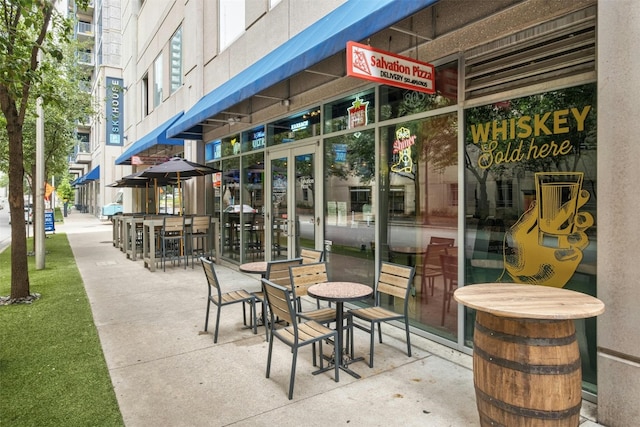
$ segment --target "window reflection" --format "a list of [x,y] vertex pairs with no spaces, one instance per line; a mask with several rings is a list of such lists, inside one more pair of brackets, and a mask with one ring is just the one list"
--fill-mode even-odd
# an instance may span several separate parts
[[457,164],[457,113],[451,113],[380,128],[381,150],[380,161],[380,222],[379,255],[382,260],[414,266],[416,273],[410,301],[410,318],[420,323],[429,331],[454,340],[457,335],[457,304],[445,304],[448,293],[451,289],[450,281],[445,285],[440,255],[457,256],[458,177]]

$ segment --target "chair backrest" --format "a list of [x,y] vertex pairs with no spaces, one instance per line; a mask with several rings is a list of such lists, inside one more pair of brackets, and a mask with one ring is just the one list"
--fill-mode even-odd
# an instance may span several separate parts
[[415,271],[414,267],[395,264],[387,262],[382,262],[378,281],[376,285],[376,306],[380,301],[380,294],[384,294],[404,299],[404,305],[406,311],[409,291],[414,277]]
[[427,250],[424,256],[423,264],[427,267],[438,270],[440,269],[440,260],[439,255],[446,254],[446,250],[449,246],[445,244],[430,244],[427,246]]
[[268,262],[265,278],[278,285],[291,289],[291,283],[289,269],[290,266],[302,265],[302,258],[293,258],[295,259],[280,260]]
[[219,283],[217,276],[215,272],[214,266],[212,261],[206,257],[201,257],[200,260],[204,271],[208,286],[209,297],[215,292],[219,301],[221,297],[221,291]]
[[184,218],[179,216],[165,216],[163,219],[163,234],[175,234],[180,233],[184,231]]
[[449,246],[445,248],[445,253],[448,255],[453,255],[457,256],[458,252],[458,246]]
[[194,216],[191,220],[191,227],[192,233],[205,233],[208,231],[211,224],[211,220],[210,216]]
[[458,259],[457,255],[447,254],[443,254],[445,255],[440,255],[440,259],[443,276],[446,285],[448,281],[450,286],[452,284],[457,284],[458,276]]
[[431,236],[429,244],[442,244],[450,246],[453,246],[455,242],[455,238],[445,238],[443,237]]
[[327,271],[326,262],[318,262],[320,263],[305,264],[298,266],[293,266],[289,268],[291,284],[293,291],[295,297],[306,296],[308,288],[312,285],[329,281]]
[[276,284],[268,280],[269,279],[261,279],[264,293],[270,310],[271,322],[270,322],[272,329],[276,323],[275,319],[281,319],[293,326],[297,335],[297,317],[293,305],[291,291],[284,287]]
[[302,258],[304,264],[317,263],[323,261],[323,251],[310,249],[302,248],[300,253],[300,257]]

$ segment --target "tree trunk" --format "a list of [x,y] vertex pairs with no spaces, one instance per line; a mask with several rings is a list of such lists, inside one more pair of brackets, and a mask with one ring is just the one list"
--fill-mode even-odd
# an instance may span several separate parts
[[8,105],[3,102],[3,111],[7,120],[7,128],[9,143],[9,200],[11,224],[11,299],[24,298],[30,295],[30,289],[27,259],[26,231],[24,213],[24,201],[23,188],[24,168],[22,144],[22,127],[18,125],[18,113],[13,104]]

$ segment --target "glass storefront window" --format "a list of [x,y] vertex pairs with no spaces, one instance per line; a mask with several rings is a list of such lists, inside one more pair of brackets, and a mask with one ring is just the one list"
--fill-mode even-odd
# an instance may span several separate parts
[[457,256],[457,220],[458,216],[457,195],[458,172],[457,163],[457,113],[451,113],[380,128],[380,223],[379,252],[382,260],[415,267],[416,272],[410,300],[410,319],[428,331],[455,341],[457,334],[457,303],[447,304],[450,287],[445,288],[442,272],[440,255]]
[[211,165],[221,171],[212,175],[214,217],[220,218],[221,226],[221,245],[222,257],[239,262],[265,260],[264,245],[264,214],[265,210],[264,187],[264,154],[260,152],[241,156],[237,156],[215,162]]
[[375,122],[375,92],[373,88],[366,91],[360,92],[330,103],[324,105],[324,134],[328,133],[360,127],[366,126]]
[[234,207],[241,204],[240,163],[240,156],[221,161],[222,178],[220,186],[220,206],[222,214],[221,225],[221,251],[224,258],[240,261],[240,244],[241,240],[240,229],[241,220],[239,212],[234,212]]
[[222,144],[221,140],[215,140],[205,145],[205,161],[210,162],[222,158],[222,153],[221,148]]
[[265,170],[264,155],[261,153],[242,156],[242,166],[241,184],[242,192],[240,196],[240,206],[236,206],[232,209],[242,214],[242,221],[243,227],[242,231],[243,253],[244,259],[253,261],[264,260],[265,255],[264,246],[265,239],[264,232],[264,215],[265,211],[264,206],[265,202],[264,197],[264,178]]
[[375,277],[374,251],[377,195],[375,173],[375,131],[369,130],[325,139],[325,188],[325,226],[326,256],[332,280],[344,280],[361,282],[373,286]]
[[236,133],[235,135],[229,136],[222,139],[220,143],[221,147],[221,156],[223,157],[237,155],[241,154],[241,148],[240,135]]
[[320,135],[320,107],[315,107],[308,110],[300,112],[281,120],[267,124],[267,144],[271,146],[298,141],[310,137]]
[[432,94],[384,85],[380,86],[380,120],[382,121],[406,116],[457,104],[458,73],[457,68],[457,62],[452,62],[447,64],[436,67],[435,73],[436,83],[436,93]]
[[258,127],[242,133],[242,153],[246,152],[260,150],[266,148],[266,141],[265,126],[258,126]]
[[[466,273],[466,284],[485,282],[513,282],[566,288],[596,296],[596,260],[597,238],[596,83],[513,99],[465,110],[465,153]],[[595,388],[596,370],[595,318],[576,321],[583,365],[583,379],[587,390]],[[465,342],[471,346],[474,310],[466,310]]]

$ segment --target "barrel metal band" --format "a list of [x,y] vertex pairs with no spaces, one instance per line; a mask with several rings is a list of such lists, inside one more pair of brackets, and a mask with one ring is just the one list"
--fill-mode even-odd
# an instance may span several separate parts
[[515,415],[532,418],[551,420],[565,419],[579,414],[583,403],[581,401],[576,405],[570,408],[552,411],[548,410],[540,410],[520,407],[495,399],[476,387],[476,397],[479,399],[484,401],[493,406]]
[[545,375],[553,375],[568,374],[580,369],[581,367],[581,362],[579,358],[570,363],[561,365],[533,365],[497,357],[488,353],[480,347],[474,345],[474,349],[473,350],[476,355],[489,362],[498,366],[530,374]]
[[556,346],[569,345],[576,341],[575,333],[564,337],[544,338],[528,338],[500,332],[490,329],[476,321],[475,325],[475,329],[496,339],[506,342],[521,344],[526,344],[532,346]]

